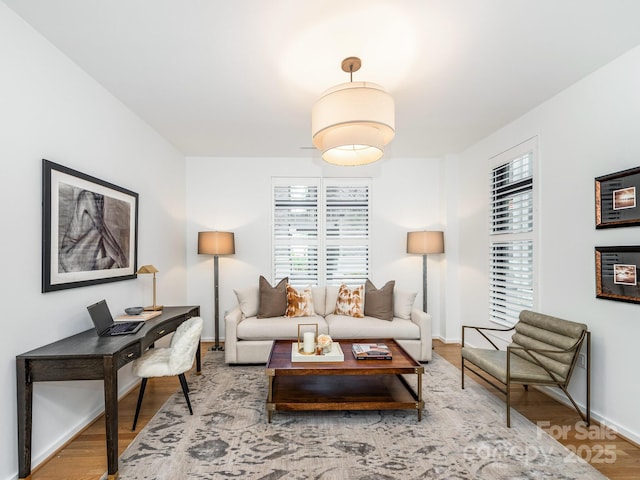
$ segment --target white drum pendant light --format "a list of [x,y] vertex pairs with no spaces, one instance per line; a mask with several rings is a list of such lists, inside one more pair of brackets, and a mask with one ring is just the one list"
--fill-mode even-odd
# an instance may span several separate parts
[[379,85],[367,82],[352,82],[352,73],[360,69],[361,61],[356,57],[349,57],[342,61],[342,70],[351,74],[351,81],[331,88],[324,92],[312,108],[312,136],[314,146],[322,152],[322,158],[329,163],[344,166],[363,165],[377,161],[383,156],[384,148],[395,136],[394,99]]

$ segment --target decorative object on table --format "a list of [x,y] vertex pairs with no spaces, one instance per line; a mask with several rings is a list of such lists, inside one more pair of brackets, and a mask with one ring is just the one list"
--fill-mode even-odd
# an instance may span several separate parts
[[637,200],[637,195],[640,195],[640,166],[630,169],[602,176],[595,178],[596,222],[597,229],[640,225],[640,206]]
[[163,305],[156,305],[156,275],[159,271],[155,266],[151,265],[145,265],[138,269],[137,274],[153,274],[153,304],[150,306],[144,307],[144,311],[159,311],[163,309]]
[[[310,323],[308,324],[298,324],[298,332],[297,339],[298,349],[299,353],[306,355],[315,355],[316,344],[318,336],[318,323]],[[305,327],[313,327],[313,329],[307,328]]]
[[128,307],[124,309],[126,314],[129,315],[137,315],[141,314],[144,310],[144,307],[139,306],[137,307]]
[[595,250],[596,272],[596,298],[636,303],[640,303],[640,246],[609,246],[605,247],[597,246]]
[[317,336],[317,346],[320,350],[320,354],[326,354],[330,352],[332,348],[333,341],[330,335],[322,334]]
[[394,101],[382,86],[369,82],[353,82],[353,73],[361,68],[361,60],[355,56],[343,59],[341,66],[343,71],[350,74],[350,82],[337,85],[325,91],[312,107],[312,137],[314,146],[321,151],[323,160],[331,164],[343,166],[363,165],[377,161],[383,156],[385,146],[395,137],[395,124]]
[[415,231],[407,233],[407,253],[414,254],[421,254],[423,257],[423,311],[427,313],[427,255],[432,254],[440,254],[444,253],[444,239],[442,231]]
[[344,354],[339,342],[333,342],[327,352],[318,354],[317,352],[312,354],[305,354],[300,351],[300,345],[296,342],[292,342],[291,355],[291,362],[306,362],[310,363],[315,362],[340,362],[344,361]]
[[392,360],[392,352],[386,344],[382,343],[354,343],[352,346],[352,353],[357,360]]
[[184,374],[192,368],[203,328],[203,321],[201,317],[192,317],[181,324],[175,331],[168,348],[155,348],[146,350],[144,354],[133,362],[132,367],[134,375],[142,378],[132,429],[135,430],[144,393],[147,382],[149,377],[178,376],[190,415],[193,415],[189,394],[189,388]]
[[211,231],[198,232],[198,254],[213,255],[214,259],[214,344],[210,350],[219,351],[224,350],[224,346],[220,345],[219,336],[219,286],[218,281],[219,275],[218,256],[225,255],[235,254],[235,241],[233,232]]
[[138,194],[126,189],[77,171],[43,159],[42,264],[42,293],[47,292],[136,278],[137,248]]

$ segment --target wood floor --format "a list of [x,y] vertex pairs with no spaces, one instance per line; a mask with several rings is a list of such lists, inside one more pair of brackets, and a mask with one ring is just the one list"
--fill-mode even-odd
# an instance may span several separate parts
[[[588,431],[575,428],[579,418],[574,411],[531,387],[528,392],[523,390],[513,397],[513,407],[533,422],[547,422],[549,433],[561,443],[579,454],[606,476],[615,480],[636,480],[640,478],[640,448],[608,430],[593,425]],[[100,417],[49,459],[31,473],[31,480],[97,480],[106,470],[104,418]],[[119,405],[119,456],[137,434],[171,395],[180,389],[177,377],[149,379],[136,432],[131,431],[138,389],[134,389],[121,400]],[[437,353],[460,369],[460,345],[434,341],[434,348]],[[203,354],[211,344],[203,344]]]

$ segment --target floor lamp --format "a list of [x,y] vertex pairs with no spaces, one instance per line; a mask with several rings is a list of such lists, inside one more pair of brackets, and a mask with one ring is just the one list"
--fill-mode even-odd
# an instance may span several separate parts
[[423,311],[427,313],[427,254],[439,254],[444,253],[444,239],[442,231],[416,231],[407,233],[407,253],[423,255]]
[[198,254],[214,255],[214,333],[215,337],[214,344],[211,350],[224,350],[224,347],[220,345],[219,338],[219,319],[218,266],[218,259],[219,255],[235,254],[235,248],[234,233],[230,232],[208,231],[198,233]]

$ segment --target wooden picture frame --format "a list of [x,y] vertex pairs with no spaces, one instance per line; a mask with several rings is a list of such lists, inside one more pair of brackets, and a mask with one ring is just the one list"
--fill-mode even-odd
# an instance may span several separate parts
[[636,303],[640,303],[640,246],[619,246],[615,247],[595,247],[596,275],[596,297],[605,299]]
[[637,195],[640,195],[640,166],[630,169],[606,175],[595,178],[596,224],[597,229],[640,225],[640,201],[637,201]]
[[42,268],[42,293],[47,292],[136,278],[137,258],[138,194],[126,189],[47,160],[43,160]]

